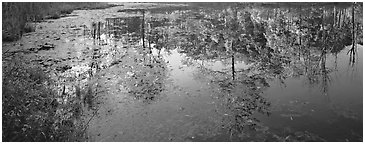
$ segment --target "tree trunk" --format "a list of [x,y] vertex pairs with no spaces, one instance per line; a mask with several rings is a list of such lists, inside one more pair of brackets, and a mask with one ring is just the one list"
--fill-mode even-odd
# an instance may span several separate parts
[[352,48],[354,52],[355,43],[356,39],[355,30],[355,7],[353,3],[352,12],[352,25],[353,23],[352,30],[352,40],[353,38],[352,44],[353,42]]
[[235,80],[235,63],[234,58],[234,54],[233,52],[231,58],[232,56],[232,79]]
[[302,42],[301,38],[302,26],[302,22],[301,13],[302,9],[300,5],[300,10],[299,14],[300,12],[299,17],[299,27],[300,25],[299,30],[299,45],[301,48],[302,43],[301,40]]
[[335,27],[335,23],[336,13],[335,5],[333,8],[333,22],[332,26]]
[[340,23],[341,17],[341,10],[339,10],[338,15],[338,17],[337,24],[339,28],[341,27]]
[[100,42],[101,29],[100,31],[101,27],[101,22],[98,22],[97,29],[97,38]]
[[145,33],[144,22],[145,12],[146,11],[142,10],[143,17],[142,18],[142,44],[144,49],[145,47],[145,42],[144,41],[145,37]]
[[342,22],[343,20],[342,24],[343,26],[346,22],[347,18],[347,9],[344,9],[343,18]]
[[152,52],[151,44],[152,36],[152,27],[150,23],[147,24],[148,34],[147,38],[148,40],[148,46],[151,54]]
[[274,18],[278,17],[277,16],[277,9],[275,9],[275,10],[274,14],[275,12]]

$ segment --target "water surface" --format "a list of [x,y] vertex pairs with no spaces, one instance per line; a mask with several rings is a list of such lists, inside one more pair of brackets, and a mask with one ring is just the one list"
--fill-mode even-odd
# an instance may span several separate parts
[[[113,49],[105,54],[104,61],[110,61],[113,65],[100,71],[107,77],[114,77],[100,80],[108,91],[102,94],[102,102],[99,117],[93,121],[89,131],[92,140],[97,141],[362,141],[362,44],[362,19],[362,12],[359,5],[355,7],[346,3],[339,5],[312,6],[307,4],[278,6],[274,5],[249,5],[229,6],[222,8],[200,7],[196,6],[156,7],[145,9],[133,9],[120,11],[120,13],[131,13],[131,17],[108,18],[101,23],[100,37],[89,35],[96,39],[95,45],[105,49]],[[354,14],[358,19],[352,21]],[[118,57],[111,54],[118,52]]]

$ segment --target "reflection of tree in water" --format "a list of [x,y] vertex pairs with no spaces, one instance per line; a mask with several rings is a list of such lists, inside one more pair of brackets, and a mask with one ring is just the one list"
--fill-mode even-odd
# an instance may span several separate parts
[[[291,75],[298,76],[304,75],[307,79],[309,84],[314,86],[320,84],[322,88],[323,93],[327,94],[330,81],[329,75],[333,70],[326,65],[327,57],[330,53],[337,55],[341,51],[347,46],[356,44],[356,37],[353,35],[359,35],[362,37],[361,31],[354,31],[354,29],[362,29],[362,25],[356,28],[357,25],[361,25],[362,21],[354,20],[354,15],[362,15],[362,13],[357,10],[348,3],[345,3],[344,6],[339,7],[334,5],[316,7],[316,6],[307,7],[295,6],[267,8],[262,11],[257,12],[256,16],[265,15],[265,11],[275,13],[275,17],[269,16],[267,18],[268,26],[266,30],[266,36],[268,39],[268,44],[280,55],[286,56],[290,62],[290,63],[284,67],[288,69],[294,73]],[[353,51],[350,51],[350,64],[354,62]],[[357,5],[354,7],[362,7]]]
[[134,57],[135,61],[136,61],[135,65],[131,66],[133,67],[129,73],[127,78],[126,85],[128,89],[128,92],[134,96],[138,99],[142,99],[143,101],[148,102],[152,100],[156,100],[157,96],[165,89],[165,81],[167,76],[166,65],[166,64],[162,58],[156,56],[146,55],[153,61],[143,61],[143,60],[142,56],[138,57]]
[[[172,12],[175,18],[167,18],[147,13],[145,31],[149,52],[141,50],[142,57],[135,59],[141,61],[130,74],[128,86],[130,92],[138,98],[152,99],[163,90],[163,81],[166,76],[163,62],[150,54],[153,47],[159,50],[163,48],[167,49],[178,48],[180,53],[184,53],[192,60],[202,61],[201,74],[210,80],[219,94],[228,112],[228,116],[225,127],[230,130],[231,134],[237,136],[241,135],[248,130],[261,130],[266,129],[252,115],[257,112],[269,114],[270,103],[260,95],[264,89],[269,87],[268,80],[276,78],[282,81],[287,78],[304,76],[307,80],[308,84],[312,86],[321,85],[323,93],[326,94],[331,80],[329,75],[332,71],[326,64],[328,53],[338,53],[346,46],[354,42],[354,28],[353,15],[349,14],[350,10],[346,7],[312,7],[288,6],[290,7],[257,9],[231,7],[220,11],[211,9],[203,10],[195,10],[179,12]],[[223,61],[231,65],[231,69],[224,71],[212,71],[203,66],[204,61]],[[239,61],[253,64],[248,70],[237,70],[235,64]]]
[[[248,57],[248,61],[260,66],[261,70],[271,71],[283,79],[286,77],[306,75],[310,85],[321,83],[325,94],[328,90],[328,82],[330,82],[328,75],[331,71],[326,66],[326,53],[337,53],[356,39],[354,35],[362,35],[361,32],[355,33],[355,29],[362,29],[360,24],[363,22],[354,19],[354,14],[363,14],[354,8],[333,6],[319,6],[303,7],[300,5],[288,5],[280,8],[273,5],[266,7],[253,9],[248,7],[244,9],[235,7],[228,8],[221,11],[210,9],[172,12],[173,18],[161,17],[147,13],[146,24],[147,39],[150,50],[154,47],[158,49],[167,48],[178,47],[181,52],[194,59],[232,59],[232,75],[234,80],[235,70],[234,62],[236,53],[243,54]],[[350,53],[350,58],[353,63],[354,57],[354,49]],[[357,4],[356,7],[362,7]]]
[[269,108],[271,104],[265,98],[261,96],[265,88],[269,87],[267,80],[264,75],[256,74],[258,75],[249,75],[241,73],[237,75],[235,80],[232,80],[232,75],[219,71],[215,71],[205,67],[205,66],[190,60],[190,63],[194,63],[195,65],[199,65],[199,70],[195,75],[196,78],[201,79],[208,82],[219,98],[219,102],[223,107],[220,108],[220,111],[224,111],[224,115],[222,112],[223,120],[221,124],[222,128],[228,130],[230,135],[232,139],[239,137],[244,139],[251,137],[249,134],[264,132],[268,129],[261,124],[259,120],[252,116],[255,113],[260,113],[268,115],[270,114]]
[[[201,65],[199,74],[205,77],[210,78],[210,82],[214,84],[213,89],[218,91],[224,106],[228,111],[228,118],[223,123],[224,127],[230,131],[231,136],[235,137],[244,135],[248,130],[263,130],[264,126],[261,125],[259,121],[252,116],[255,112],[270,114],[269,109],[270,103],[260,95],[265,87],[268,87],[265,76],[259,74],[247,76],[247,72],[244,74],[236,70],[234,63],[238,61],[242,61],[242,56],[249,57],[252,62],[256,62],[263,58],[268,61],[258,65],[263,66],[270,65],[270,60],[264,57],[270,56],[270,52],[265,45],[266,40],[263,36],[263,26],[252,21],[248,12],[238,13],[237,8],[230,8],[220,13],[219,12],[203,13],[201,19],[188,19],[186,23],[188,24],[187,28],[181,30],[181,37],[185,37],[185,41],[180,41],[181,52],[185,53],[193,59],[202,61],[207,60],[219,59],[223,61],[231,60],[231,72],[227,71],[213,71]],[[264,53],[263,51],[267,52],[263,55],[257,55],[259,52]],[[239,19],[238,15],[243,15],[243,20]],[[242,26],[240,22],[244,23]],[[207,18],[202,20],[206,16]]]
[[255,84],[262,85],[261,80],[263,79],[255,79],[255,77],[248,77],[241,81],[219,81],[218,84],[220,88],[218,89],[222,90],[222,96],[224,96],[224,100],[228,108],[231,112],[231,116],[228,118],[229,120],[226,126],[229,130],[232,135],[239,135],[250,129],[260,130],[264,127],[260,123],[260,121],[252,116],[256,112],[270,115],[269,109],[270,103],[264,98],[260,95],[263,89]]
[[[156,97],[165,89],[165,81],[167,77],[166,63],[160,53],[162,48],[167,48],[168,44],[167,42],[168,38],[167,33],[164,27],[168,22],[166,18],[156,18],[150,17],[150,13],[147,13],[144,25],[146,25],[144,33],[146,33],[145,42],[146,40],[146,47],[142,48],[137,48],[137,52],[138,54],[134,57],[136,65],[133,69],[133,72],[129,74],[127,85],[129,89],[129,92],[137,98],[142,99],[146,102],[160,98]],[[157,55],[153,55],[152,52],[153,49],[158,50]]]
[[[353,33],[351,24],[355,25],[355,22],[350,21],[352,17],[348,13],[348,7],[340,7],[333,10],[334,7],[317,7],[303,8],[299,6],[294,7],[267,9],[255,11],[251,9],[242,9],[231,7],[222,11],[206,10],[202,10],[198,12],[192,12],[191,16],[179,22],[185,26],[178,27],[178,33],[174,33],[174,36],[179,37],[178,45],[180,52],[196,60],[216,60],[227,61],[227,59],[231,59],[232,70],[230,75],[228,71],[217,71],[205,70],[204,74],[208,75],[214,73],[222,76],[222,80],[213,80],[218,86],[226,100],[227,106],[233,114],[231,129],[237,132],[242,132],[245,126],[253,126],[257,122],[254,118],[250,117],[255,110],[264,113],[269,113],[267,110],[269,103],[264,99],[260,95],[262,88],[269,87],[267,83],[267,78],[277,78],[282,81],[286,78],[304,76],[308,79],[309,85],[321,85],[323,93],[327,94],[328,90],[328,86],[331,80],[329,76],[332,70],[326,66],[327,56],[330,53],[337,53],[344,49],[344,47],[354,42],[355,37],[351,37]],[[256,74],[247,77],[247,72],[243,74],[236,70],[234,64],[238,60],[237,55],[243,55],[247,58],[249,63],[253,63],[253,69],[247,70]],[[269,16],[270,11],[275,11],[274,14]],[[215,74],[214,78],[219,78]],[[258,83],[263,86],[257,86]]]
[[[200,71],[201,77],[207,77],[221,96],[229,115],[225,126],[230,130],[231,134],[238,136],[249,129],[266,130],[252,115],[256,112],[269,114],[270,103],[261,96],[264,89],[269,87],[268,80],[276,78],[282,81],[287,78],[305,76],[310,86],[321,85],[323,93],[326,94],[331,80],[329,75],[332,71],[326,64],[328,53],[336,54],[343,50],[346,45],[356,44],[356,35],[362,38],[362,33],[354,30],[362,28],[362,21],[354,20],[354,13],[363,14],[350,8],[330,6],[326,7],[316,6],[305,7],[293,5],[285,7],[268,7],[252,9],[248,7],[244,8],[231,7],[223,10],[208,9],[172,12],[173,18],[162,17],[154,14],[146,13],[145,29],[148,51],[139,49],[143,57],[136,57],[136,63],[140,63],[135,66],[129,76],[128,88],[130,92],[138,98],[153,99],[164,89],[163,85],[166,74],[164,61],[157,57],[150,55],[153,48],[160,50],[163,48],[167,49],[178,48],[180,53],[185,53],[189,60],[185,62],[191,65],[193,60],[201,61]],[[204,61],[222,61],[231,65],[231,69],[227,71],[213,71],[204,66]],[[253,64],[248,70],[237,70],[235,64],[239,61]],[[354,59],[354,49],[350,53],[350,60]]]
[[[136,46],[134,54],[128,56],[132,56],[127,68],[129,72],[127,74],[126,78],[125,85],[129,93],[137,99],[141,99],[145,102],[150,102],[159,98],[158,95],[165,89],[166,69],[166,63],[159,54],[155,56],[151,54],[152,46],[151,48],[151,43],[154,43],[156,47],[161,49],[161,43],[164,43],[160,39],[165,37],[151,36],[151,32],[157,31],[159,29],[151,29],[151,27],[145,27],[145,23],[152,23],[149,21],[145,22],[145,16],[144,10],[133,10],[136,11],[143,11],[142,16],[129,17],[125,18],[115,18],[107,19],[107,23],[106,27],[108,31],[108,35],[113,38],[118,39],[123,39],[122,42],[131,43],[135,43],[137,39],[143,40],[142,46]],[[162,23],[155,22],[151,25],[157,25]],[[145,45],[146,38],[150,45]],[[161,31],[156,32],[156,34],[160,34]]]
[[112,18],[107,18],[106,20],[106,24],[107,34],[110,38],[111,35],[113,38],[121,38],[126,35],[130,37],[130,38],[139,37],[141,36],[140,30],[141,32],[141,26],[142,20],[141,16],[133,16],[135,17],[130,17]]

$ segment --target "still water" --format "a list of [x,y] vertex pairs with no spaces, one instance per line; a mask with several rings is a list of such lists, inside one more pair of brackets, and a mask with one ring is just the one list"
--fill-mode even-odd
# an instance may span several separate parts
[[[129,9],[118,12],[130,15],[126,17],[109,18],[99,24],[98,28],[89,36],[97,39],[95,45],[113,50],[100,59],[119,59],[118,63],[113,63],[111,67],[106,68],[102,71],[115,77],[104,81],[108,90],[104,95],[102,108],[107,112],[100,111],[99,117],[93,121],[88,133],[93,141],[362,141],[363,122],[362,73],[362,19],[362,6],[349,4],[316,6],[310,5],[243,5],[218,8],[180,5],[153,7],[146,9]],[[116,58],[113,53],[124,55]]]

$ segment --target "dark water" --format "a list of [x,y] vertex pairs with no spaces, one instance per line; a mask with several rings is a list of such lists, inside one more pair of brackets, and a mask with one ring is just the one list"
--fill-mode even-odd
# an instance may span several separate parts
[[362,5],[356,5],[355,10],[351,4],[312,6],[304,5],[283,5],[279,8],[274,5],[248,6],[216,8],[202,7],[203,8],[176,7],[128,10],[123,12],[132,14],[132,17],[110,18],[102,23],[99,44],[122,49],[126,55],[121,61],[126,63],[122,75],[127,75],[121,85],[126,88],[128,97],[135,98],[134,103],[127,106],[123,104],[117,105],[114,114],[108,116],[108,120],[99,131],[103,136],[93,138],[98,141],[362,141],[363,130],[362,65],[362,38]]

